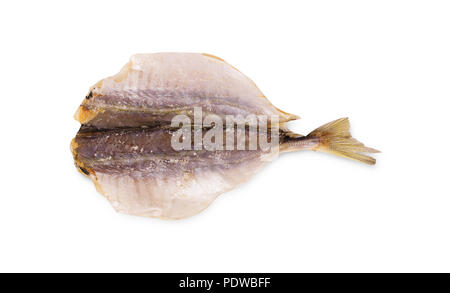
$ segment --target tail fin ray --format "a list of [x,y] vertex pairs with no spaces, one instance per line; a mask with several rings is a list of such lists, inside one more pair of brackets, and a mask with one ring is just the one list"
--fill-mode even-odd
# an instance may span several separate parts
[[366,146],[352,137],[349,131],[350,124],[348,118],[341,118],[328,123],[320,127],[308,134],[307,138],[319,138],[319,143],[313,150],[330,153],[343,157],[353,159],[368,164],[372,165],[376,163],[376,159],[362,153],[377,153],[380,151]]

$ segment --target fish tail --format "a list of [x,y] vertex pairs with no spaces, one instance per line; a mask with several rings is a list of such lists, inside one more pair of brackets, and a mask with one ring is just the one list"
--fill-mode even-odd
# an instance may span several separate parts
[[376,159],[361,153],[375,153],[379,152],[378,150],[364,146],[365,145],[352,137],[349,131],[349,126],[350,126],[348,118],[340,118],[324,125],[316,129],[306,136],[307,139],[318,139],[319,143],[310,149],[316,151],[320,151],[355,160],[368,164],[373,165],[376,163]]

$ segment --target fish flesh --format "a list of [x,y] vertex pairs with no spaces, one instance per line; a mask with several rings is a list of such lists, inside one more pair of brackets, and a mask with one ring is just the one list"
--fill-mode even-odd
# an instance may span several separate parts
[[155,54],[139,54],[132,56],[130,62],[124,66],[118,74],[100,81],[92,87],[75,115],[75,119],[83,124],[87,124],[101,128],[124,127],[136,127],[153,123],[170,122],[175,115],[184,114],[192,117],[194,107],[203,107],[204,114],[229,115],[243,115],[254,114],[270,116],[277,115],[282,123],[299,118],[298,116],[284,112],[274,107],[252,81],[220,58],[207,54],[179,53],[157,53]]
[[291,132],[286,126],[286,122],[300,118],[280,110],[270,103],[253,81],[222,59],[209,54],[187,53],[135,54],[118,74],[104,79],[93,85],[74,115],[82,126],[71,143],[71,149],[77,169],[92,179],[98,191],[106,197],[117,211],[128,214],[167,219],[179,219],[193,216],[208,207],[217,196],[249,180],[252,176],[280,153],[301,150],[310,150],[326,152],[374,165],[377,160],[363,153],[374,153],[379,151],[365,146],[350,136],[348,118],[342,118],[324,125],[305,136]]

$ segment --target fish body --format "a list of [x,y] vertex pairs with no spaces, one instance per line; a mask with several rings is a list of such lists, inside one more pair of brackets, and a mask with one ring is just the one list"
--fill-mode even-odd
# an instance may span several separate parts
[[[106,196],[116,210],[128,214],[169,219],[180,219],[195,215],[210,205],[217,196],[249,180],[252,176],[280,153],[308,149],[329,152],[371,164],[376,160],[361,153],[368,152],[377,152],[353,139],[348,131],[348,119],[339,119],[323,126],[305,136],[293,133],[286,128],[285,123],[299,117],[280,110],[273,106],[250,79],[220,58],[207,54],[183,53],[136,54],[118,74],[100,81],[93,86],[74,116],[82,125],[71,145],[76,167],[92,179],[98,191]],[[199,112],[211,118],[208,124],[203,123],[209,118],[199,119],[195,116]],[[228,117],[241,117],[230,124],[220,122],[227,121]],[[184,118],[176,123],[173,122],[180,117]],[[262,116],[264,123],[257,123]]]

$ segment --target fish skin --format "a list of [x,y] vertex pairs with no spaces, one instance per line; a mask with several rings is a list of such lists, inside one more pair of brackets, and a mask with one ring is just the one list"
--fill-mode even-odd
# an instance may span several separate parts
[[95,126],[99,128],[124,127],[135,127],[145,124],[160,123],[164,122],[169,123],[175,115],[182,114],[193,117],[193,107],[201,107],[205,114],[213,114],[223,117],[227,115],[240,115],[244,117],[251,114],[268,116],[277,115],[281,123],[300,118],[298,116],[284,112],[274,107],[254,83],[242,73],[221,59],[208,54],[190,53],[156,53],[154,54],[134,54],[129,61],[118,74],[101,80],[92,87],[76,113],[75,117],[80,123]]

